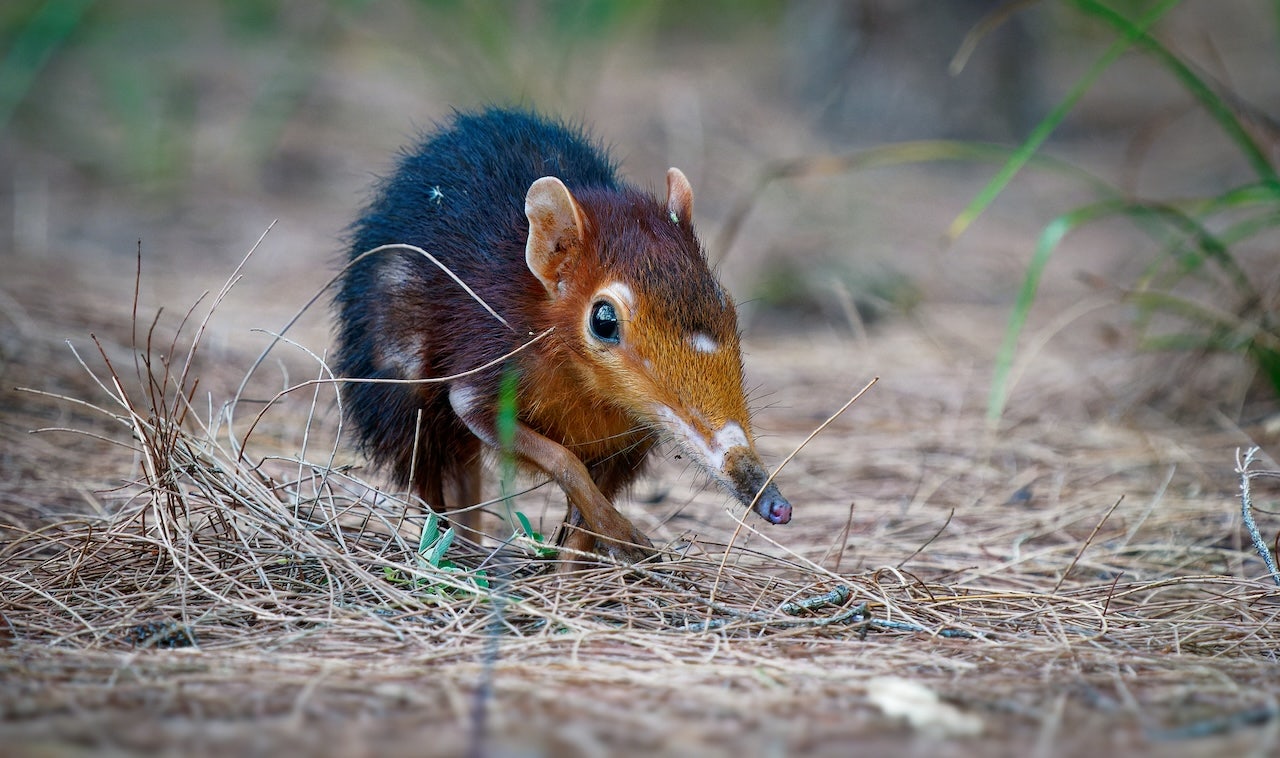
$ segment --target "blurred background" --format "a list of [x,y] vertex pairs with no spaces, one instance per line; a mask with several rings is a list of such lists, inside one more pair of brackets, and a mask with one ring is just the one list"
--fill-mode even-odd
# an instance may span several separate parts
[[[984,361],[994,354],[1039,238],[1052,219],[1108,196],[1169,203],[1217,196],[1259,180],[1257,163],[1159,56],[1129,48],[1092,80],[1089,72],[1120,36],[1094,5],[1130,20],[1161,12],[1152,34],[1208,83],[1272,166],[1276,156],[1280,4],[1273,2],[1032,2],[893,0],[525,1],[7,0],[0,9],[0,261],[12,271],[61,271],[46,297],[128,302],[138,247],[144,258],[143,296],[148,305],[185,308],[200,292],[215,287],[274,220],[254,263],[251,305],[229,315],[231,328],[278,323],[327,281],[344,251],[342,234],[398,151],[455,108],[517,103],[587,124],[614,152],[630,180],[658,188],[668,164],[683,168],[696,188],[699,230],[743,310],[748,337],[816,332],[864,337],[887,319],[918,318],[933,308],[987,308],[973,336]],[[1125,296],[1176,248],[1120,217],[1078,229],[1047,267],[1031,318],[1046,320],[1085,297],[1105,297],[1118,307],[1079,336],[1098,350],[1137,346],[1135,304]],[[1278,255],[1269,222],[1231,248],[1252,279],[1249,291],[1180,274],[1172,284],[1259,324],[1274,315]],[[1068,96],[1078,97],[1040,152],[1057,162],[1025,169],[966,233],[949,239],[947,229],[1016,147]],[[822,161],[903,143],[929,149],[885,153],[884,166]],[[771,182],[769,171],[787,159],[800,169]],[[1233,396],[1238,404],[1255,382],[1248,371]],[[1237,340],[1236,368],[1257,365]],[[1256,215],[1274,217],[1280,204],[1270,195]],[[321,313],[313,333],[324,340]]]

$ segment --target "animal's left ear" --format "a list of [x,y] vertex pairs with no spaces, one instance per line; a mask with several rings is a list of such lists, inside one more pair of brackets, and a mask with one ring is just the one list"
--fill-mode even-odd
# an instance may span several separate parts
[[526,194],[525,212],[530,226],[526,244],[526,260],[528,268],[539,280],[553,299],[558,298],[563,294],[563,274],[580,255],[585,231],[581,208],[560,179],[548,176],[535,180]]
[[673,223],[691,223],[693,211],[693,191],[687,178],[680,169],[673,167],[667,171],[667,209]]

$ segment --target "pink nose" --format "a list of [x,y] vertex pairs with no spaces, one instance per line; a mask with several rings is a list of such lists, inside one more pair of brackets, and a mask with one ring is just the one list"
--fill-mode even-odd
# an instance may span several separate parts
[[766,518],[772,523],[777,524],[784,524],[790,521],[792,514],[792,506],[786,500],[771,504]]
[[762,496],[756,506],[757,513],[771,523],[776,524],[785,524],[790,521],[792,514],[792,505],[778,491],[776,487],[771,484]]

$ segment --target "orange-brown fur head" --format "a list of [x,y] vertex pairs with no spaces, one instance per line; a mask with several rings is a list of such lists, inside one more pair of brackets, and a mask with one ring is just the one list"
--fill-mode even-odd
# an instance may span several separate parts
[[545,290],[545,326],[556,326],[558,353],[552,358],[560,375],[573,378],[558,391],[574,394],[575,405],[599,409],[601,419],[613,414],[658,433],[679,447],[743,503],[755,502],[757,512],[772,523],[787,523],[792,508],[772,484],[760,492],[768,476],[756,453],[744,391],[736,311],[731,299],[716,280],[692,228],[693,194],[685,175],[675,168],[668,170],[666,206],[640,193],[583,189],[576,196],[558,179],[547,176],[533,183],[526,196],[526,213],[530,226],[526,249],[526,264]]

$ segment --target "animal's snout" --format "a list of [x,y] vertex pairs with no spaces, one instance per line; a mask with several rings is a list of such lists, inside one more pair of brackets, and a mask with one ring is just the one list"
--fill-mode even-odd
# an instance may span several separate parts
[[792,506],[788,500],[782,496],[774,484],[770,483],[757,501],[756,508],[757,513],[772,524],[785,524],[790,521],[792,514]]

